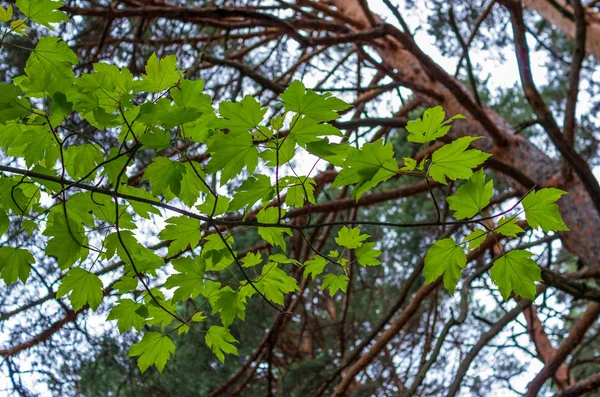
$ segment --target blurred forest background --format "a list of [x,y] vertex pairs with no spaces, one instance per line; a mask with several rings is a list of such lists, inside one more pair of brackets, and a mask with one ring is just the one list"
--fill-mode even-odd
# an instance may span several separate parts
[[[240,357],[228,357],[223,366],[205,346],[201,333],[175,337],[178,352],[160,375],[154,368],[142,374],[127,353],[138,334],[119,335],[114,323],[106,322],[107,310],[72,312],[56,295],[53,259],[41,256],[28,286],[0,286],[1,395],[112,396],[316,396],[321,395],[384,396],[523,396],[532,381],[543,384],[539,396],[600,395],[600,344],[597,318],[600,312],[600,187],[592,172],[599,164],[600,2],[596,0],[281,0],[265,1],[67,0],[63,9],[72,18],[54,31],[31,29],[27,36],[11,36],[0,50],[0,80],[9,81],[22,73],[28,54],[17,46],[33,47],[41,35],[60,35],[79,56],[76,72],[90,71],[94,62],[107,61],[140,75],[150,54],[176,55],[187,78],[202,79],[213,101],[238,100],[249,93],[265,104],[274,104],[290,82],[298,78],[315,91],[332,93],[354,106],[334,124],[353,139],[366,141],[381,137],[394,144],[397,157],[422,155],[406,139],[405,123],[432,106],[441,105],[450,116],[461,112],[469,117],[451,129],[451,136],[486,135],[477,145],[494,156],[484,165],[497,181],[493,208],[507,208],[533,186],[558,187],[570,193],[560,201],[562,215],[571,232],[548,235],[530,230],[523,236],[486,245],[472,256],[454,297],[439,287],[423,287],[423,257],[431,241],[462,230],[447,227],[397,229],[377,227],[364,228],[381,249],[383,266],[371,268],[353,267],[347,295],[330,296],[308,281],[300,281],[301,291],[285,298],[294,315],[283,315],[259,299],[252,302],[244,322],[233,323],[232,333],[240,342]],[[348,190],[327,188],[336,173],[331,165],[318,169],[318,202],[314,212],[322,219],[357,219],[396,222],[430,221],[436,217],[427,184],[395,177],[355,203]],[[514,299],[504,302],[486,272],[500,251],[497,245],[534,248],[544,281],[535,302]],[[108,286],[119,277],[118,264],[106,263],[98,272]],[[449,215],[445,200],[452,186],[436,186],[433,190],[445,218]],[[326,228],[313,235],[315,243],[327,252],[334,233]],[[299,261],[306,249],[299,237],[289,242]],[[147,242],[156,244],[157,225],[147,224]],[[237,237],[239,249],[254,247],[258,241]],[[143,170],[152,158],[136,157],[136,170]],[[42,236],[32,232],[31,245],[42,245]],[[134,172],[129,183],[142,183]],[[201,151],[195,161],[206,162]]]

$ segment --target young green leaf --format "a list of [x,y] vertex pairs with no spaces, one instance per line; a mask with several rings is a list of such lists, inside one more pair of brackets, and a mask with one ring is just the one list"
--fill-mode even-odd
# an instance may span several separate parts
[[426,110],[425,111],[422,117],[415,120],[408,121],[406,129],[409,133],[408,137],[408,141],[418,143],[424,143],[433,141],[438,138],[446,135],[450,128],[450,121],[461,118],[465,118],[465,116],[458,114],[449,119],[444,122],[445,114],[441,106],[437,106]]
[[479,213],[488,205],[490,200],[493,195],[493,181],[486,182],[486,177],[483,169],[481,169],[473,174],[469,180],[458,188],[453,196],[446,198],[451,210],[456,211],[453,216],[458,219],[470,218]]
[[367,242],[369,243],[364,243],[355,250],[355,254],[358,262],[363,267],[372,266],[380,265],[381,263],[378,258],[381,254],[381,251],[374,249],[375,243],[373,242]]
[[532,253],[522,250],[512,250],[495,261],[491,269],[490,273],[492,280],[499,290],[504,299],[507,301],[512,291],[517,295],[530,300],[534,300],[536,295],[535,281],[542,281],[541,276],[541,271],[538,265],[531,259]]
[[436,181],[442,184],[447,184],[446,177],[452,180],[461,179],[469,179],[473,173],[472,169],[480,165],[491,155],[475,149],[465,150],[472,141],[479,139],[478,137],[467,136],[459,138],[450,144],[444,146],[433,153],[431,163],[429,169],[429,175]]
[[172,197],[171,194],[179,195],[181,190],[181,182],[186,171],[184,164],[178,161],[173,161],[166,157],[155,157],[152,162],[147,168],[144,174],[144,178],[150,181],[152,192],[156,195],[162,194],[166,197]]
[[219,290],[217,298],[213,307],[213,314],[218,313],[220,314],[221,321],[225,327],[229,327],[233,322],[236,317],[243,321],[245,320],[245,314],[246,310],[245,299],[236,291],[227,286]]
[[79,260],[85,260],[90,252],[87,247],[88,241],[83,226],[70,219],[67,221],[62,213],[57,212],[52,215],[43,234],[43,235],[51,237],[46,246],[46,253],[47,255],[56,257],[59,265],[62,269],[66,269]]
[[268,108],[262,108],[260,103],[252,96],[247,95],[239,102],[235,102],[224,101],[219,104],[219,112],[223,119],[214,120],[214,125],[219,128],[227,129],[234,133],[247,133],[251,130],[257,128],[262,121],[264,116]]
[[132,345],[129,352],[129,356],[132,357],[139,356],[138,361],[138,365],[142,373],[146,371],[151,365],[155,365],[159,372],[162,372],[167,362],[174,353],[175,351],[175,346],[171,339],[166,335],[156,332],[146,332],[140,342]]
[[35,263],[35,259],[31,253],[25,249],[9,247],[0,247],[0,275],[6,284],[6,285],[10,285],[14,283],[18,280],[21,280],[24,284],[29,276],[31,268],[31,264]]
[[506,236],[516,237],[518,233],[524,232],[524,230],[516,223],[517,219],[516,217],[509,217],[507,218],[503,217],[498,221],[498,225],[495,231]]
[[313,259],[306,261],[304,264],[305,270],[304,268],[303,277],[306,278],[312,276],[313,280],[319,275],[322,274],[329,260],[319,255],[315,255]]
[[186,216],[182,216],[178,217],[173,217],[166,220],[168,224],[159,234],[158,237],[162,240],[172,240],[167,254],[170,258],[171,257],[186,249],[189,245],[193,250],[199,243],[201,238],[200,221]]
[[351,184],[356,184],[353,193],[353,197],[357,200],[366,192],[395,175],[398,170],[398,163],[394,156],[393,145],[389,142],[384,145],[381,139],[373,143],[366,143],[360,150],[355,148],[351,147],[343,168],[337,176],[332,186],[334,188],[344,186]]
[[[270,244],[280,246],[285,252],[286,248],[286,243],[284,237],[285,234],[292,236],[291,230],[287,228],[275,227],[258,227],[258,232],[261,237]],[[268,224],[275,224],[278,220],[278,209],[275,207],[271,207],[267,208],[264,208],[259,211],[256,216],[258,222]],[[286,213],[282,210],[282,216]]]
[[221,362],[224,363],[225,358],[224,353],[238,355],[238,349],[232,344],[238,341],[233,337],[228,329],[220,326],[211,326],[205,336],[205,342]]
[[424,270],[426,283],[430,283],[434,281],[443,274],[443,280],[445,288],[452,294],[453,294],[461,274],[462,269],[466,266],[466,257],[462,248],[451,238],[446,238],[434,243],[429,249],[425,257]]
[[87,304],[95,311],[101,303],[103,295],[103,284],[98,276],[81,268],[71,268],[62,280],[56,294],[56,298],[60,298],[70,293],[69,299],[74,311],[80,310],[83,306]]
[[11,21],[13,14],[13,10],[12,5],[9,5],[7,9],[0,7],[0,22],[6,22]]
[[259,201],[263,202],[267,202],[275,196],[275,190],[271,183],[270,178],[264,175],[256,175],[250,177],[243,182],[234,195],[229,207],[230,211],[236,211],[244,208],[248,209],[250,208]]
[[463,243],[469,242],[468,243],[468,250],[470,250],[478,248],[485,239],[486,235],[486,231],[483,229],[475,229],[468,235],[464,238]]
[[337,236],[335,240],[337,244],[343,247],[351,249],[357,248],[363,245],[363,241],[369,238],[370,236],[366,234],[360,234],[360,228],[350,228],[350,229],[345,226],[343,226],[339,231]]
[[348,276],[344,275],[327,274],[324,278],[321,287],[321,291],[327,288],[331,296],[334,296],[337,291],[340,290],[344,293],[346,293],[349,280]]
[[245,167],[249,173],[253,173],[258,164],[258,151],[253,142],[251,134],[244,132],[235,133],[231,132],[227,134],[219,131],[208,141],[208,150],[211,155],[211,159],[207,165],[206,171],[211,174],[218,171],[222,171],[220,180],[222,185],[239,175]]
[[200,257],[193,258],[189,257],[182,257],[171,260],[174,269],[179,273],[171,274],[163,286],[168,289],[177,288],[172,296],[175,301],[183,301],[189,299],[194,299],[202,292],[204,284],[204,277],[206,265],[204,260]]
[[69,18],[64,12],[57,10],[63,6],[63,1],[41,0],[17,0],[16,5],[23,14],[33,21],[50,29],[53,30],[52,23],[68,22]]
[[285,109],[308,117],[318,122],[328,121],[336,119],[340,116],[336,111],[341,111],[346,109],[351,106],[339,99],[334,97],[329,94],[320,95],[311,90],[306,90],[304,84],[296,79],[280,96],[284,103]]
[[150,57],[146,65],[146,73],[143,77],[141,84],[138,84],[137,91],[157,92],[161,92],[175,85],[180,80],[180,73],[177,69],[177,61],[175,55],[170,55],[162,59],[158,60],[156,53],[153,53]]
[[117,320],[119,332],[122,334],[133,328],[135,329],[140,332],[145,322],[145,318],[138,314],[143,305],[130,299],[121,299],[111,310],[106,320]]
[[569,229],[563,221],[558,210],[557,200],[567,192],[554,188],[545,188],[540,190],[531,192],[522,200],[522,204],[525,210],[526,219],[529,225],[534,229],[541,228],[544,232],[553,231],[568,231]]
[[288,275],[285,271],[281,270],[275,262],[268,262],[263,268],[261,274],[260,281],[255,283],[256,288],[269,300],[280,305],[284,305],[284,298],[285,294],[299,290],[296,279]]

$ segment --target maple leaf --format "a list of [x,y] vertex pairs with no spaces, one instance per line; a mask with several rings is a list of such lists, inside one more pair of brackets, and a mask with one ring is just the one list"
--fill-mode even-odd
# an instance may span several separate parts
[[9,247],[0,247],[0,276],[8,286],[19,280],[25,283],[29,276],[31,268],[31,264],[35,263],[35,259],[31,253],[25,249]]
[[434,282],[437,278],[443,274],[443,281],[445,287],[452,295],[461,276],[461,272],[466,264],[466,257],[462,248],[451,238],[445,238],[434,243],[429,249],[425,257],[424,268],[426,283]]
[[336,243],[341,246],[352,249],[353,248],[357,248],[362,245],[364,240],[368,239],[370,236],[366,234],[360,234],[360,228],[348,228],[345,226],[339,230],[338,235],[335,239]]
[[465,116],[458,114],[449,119],[444,122],[445,114],[441,105],[425,110],[425,111],[422,117],[415,120],[408,121],[406,129],[409,133],[407,140],[411,142],[424,143],[432,141],[447,134],[450,128],[449,122],[455,119],[465,118]]
[[323,282],[321,286],[321,291],[327,288],[331,296],[334,296],[337,291],[340,290],[344,293],[346,293],[349,280],[348,276],[344,275],[339,275],[329,274],[324,277]]
[[145,322],[145,318],[138,314],[143,305],[130,299],[121,299],[111,310],[106,320],[117,320],[119,332],[122,334],[133,328],[140,332]]
[[458,219],[470,218],[483,210],[488,205],[493,194],[493,181],[485,181],[486,177],[483,169],[481,169],[473,174],[471,178],[457,189],[454,195],[446,198],[451,210],[456,211],[453,216]]
[[169,245],[168,256],[171,257],[187,249],[188,245],[193,249],[199,244],[201,238],[200,221],[186,216],[181,216],[179,217],[173,217],[166,220],[168,224],[159,234],[158,237],[162,240],[172,240],[171,244]]
[[204,277],[206,265],[202,257],[191,258],[191,257],[174,258],[171,262],[174,268],[179,273],[171,274],[163,286],[168,289],[177,288],[174,293],[173,299],[177,301],[182,301],[190,298],[194,299],[203,291],[204,281]]
[[471,142],[480,138],[467,136],[459,138],[451,143],[444,146],[433,153],[428,173],[434,180],[442,184],[447,184],[446,177],[452,180],[461,179],[469,179],[473,173],[472,169],[480,165],[491,155],[475,149],[465,150]]
[[395,175],[398,170],[398,165],[397,161],[394,157],[394,151],[391,143],[383,144],[381,139],[373,143],[365,143],[360,150],[352,147],[350,147],[348,156],[344,164],[344,167],[337,176],[332,185],[333,188],[339,187],[351,184],[356,184],[352,196],[357,200],[366,192]]
[[140,342],[132,345],[129,352],[129,356],[132,357],[139,356],[138,361],[138,365],[142,373],[146,371],[151,365],[155,365],[159,372],[162,372],[167,362],[174,353],[175,351],[175,346],[171,339],[167,336],[157,332],[146,332]]
[[87,304],[95,311],[101,303],[103,295],[103,284],[98,276],[82,268],[72,268],[67,272],[66,276],[62,279],[59,287],[56,293],[56,297],[60,298],[70,293],[69,298],[74,311],[80,310],[83,306]]
[[534,229],[541,228],[544,232],[553,231],[568,231],[569,229],[563,221],[558,210],[557,200],[567,192],[554,188],[545,188],[540,190],[531,192],[522,200],[522,204],[525,210],[526,219],[529,225]]
[[53,30],[52,23],[68,22],[69,18],[64,12],[57,10],[64,5],[62,1],[42,0],[17,0],[15,4],[23,14],[33,21],[46,27]]
[[305,86],[300,81],[296,80],[279,96],[283,101],[286,110],[295,112],[299,114],[304,115],[318,122],[337,119],[340,115],[335,111],[343,111],[351,106],[340,99],[334,97],[329,94],[320,95],[311,90],[306,90]]
[[205,342],[221,362],[224,363],[225,358],[224,353],[238,355],[238,349],[232,344],[238,341],[233,337],[228,329],[220,326],[211,326],[205,336]]
[[136,91],[161,92],[175,85],[180,80],[180,73],[177,69],[177,61],[175,55],[170,55],[162,59],[158,60],[156,53],[153,53],[148,60],[145,68],[146,74],[144,75],[141,83],[137,85]]
[[208,149],[211,155],[211,159],[207,165],[206,169],[208,173],[214,173],[218,171],[222,171],[220,180],[222,185],[239,175],[244,168],[247,168],[248,172],[253,173],[258,164],[258,151],[253,143],[252,136],[246,132],[224,134],[223,132],[218,132],[208,141]]
[[495,261],[491,269],[490,274],[493,282],[497,285],[502,296],[506,301],[510,296],[511,292],[528,299],[534,300],[536,295],[535,281],[542,281],[541,276],[541,271],[538,265],[531,259],[532,253],[522,250],[512,250]]

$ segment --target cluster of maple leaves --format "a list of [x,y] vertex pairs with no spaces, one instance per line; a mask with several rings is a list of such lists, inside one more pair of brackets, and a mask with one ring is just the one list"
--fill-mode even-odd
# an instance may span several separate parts
[[[302,268],[304,278],[322,278],[321,289],[333,294],[347,291],[349,256],[362,266],[381,265],[375,243],[355,225],[340,227],[334,241],[340,247],[325,254],[315,250],[311,259],[302,264],[287,256],[286,238],[296,229],[286,222],[286,210],[317,204],[314,180],[308,175],[296,175],[291,160],[309,153],[340,170],[330,189],[353,185],[352,196],[356,199],[393,177],[408,175],[447,184],[448,180],[465,180],[447,200],[457,222],[463,222],[470,233],[460,239],[446,238],[432,244],[425,257],[425,279],[428,284],[442,276],[445,287],[453,294],[468,260],[464,252],[476,249],[489,234],[515,237],[524,231],[518,222],[524,216],[529,227],[547,232],[565,230],[556,202],[565,192],[557,189],[532,190],[514,208],[492,215],[487,209],[494,192],[482,168],[474,173],[490,155],[468,146],[479,137],[456,138],[418,161],[409,157],[398,162],[391,143],[381,139],[355,147],[330,122],[350,105],[328,94],[319,95],[295,80],[280,97],[284,112],[264,108],[254,97],[246,96],[241,101],[213,104],[201,81],[184,79],[174,56],[150,56],[143,76],[137,78],[127,69],[104,63],[95,63],[93,72],[74,75],[77,56],[59,37],[41,37],[26,63],[25,74],[0,87],[0,143],[5,164],[18,164],[20,168],[0,165],[0,233],[5,237],[12,223],[26,233],[0,247],[0,275],[6,284],[25,283],[36,260],[26,238],[43,229],[45,255],[56,258],[57,272],[62,274],[56,297],[68,296],[74,311],[88,307],[95,311],[103,302],[111,307],[107,319],[116,321],[119,332],[141,331],[145,325],[156,327],[130,349],[143,372],[153,364],[161,371],[175,350],[169,332],[186,333],[194,326],[205,333],[205,343],[222,362],[227,354],[237,354],[236,341],[228,329],[235,320],[244,321],[248,300],[258,296],[274,305],[283,306],[285,295],[299,290],[297,280],[284,270],[290,266]],[[495,260],[490,275],[505,300],[513,293],[529,299],[535,299],[535,281],[540,281],[540,269],[528,251],[510,250]],[[0,10],[4,38],[11,34],[25,34],[30,21],[48,27],[68,20],[58,1],[17,0],[15,5],[24,18],[13,20],[13,6]],[[410,142],[427,145],[448,134],[452,120],[465,117],[458,115],[446,120],[442,107],[434,107],[406,126]],[[241,224],[252,227],[263,240],[278,250],[264,258],[259,251],[238,255],[226,219],[231,214],[242,214]],[[164,258],[135,237],[145,218],[150,221],[173,214],[157,237],[168,247]],[[106,263],[123,262],[122,276],[112,287],[117,300],[104,299],[105,287],[94,267],[98,261]],[[143,149],[157,152],[137,188],[127,183],[136,153]],[[209,280],[206,275],[229,270],[236,265],[246,278],[234,287]],[[178,303],[201,298],[211,306],[210,315],[198,309],[186,319],[178,313]],[[73,120],[89,125],[96,133],[113,136],[117,144],[106,146],[73,126]],[[173,269],[162,286],[151,282],[169,263]],[[202,150],[211,156],[205,168],[192,157]],[[245,221],[249,210],[256,210],[256,221]],[[242,181],[236,189],[226,189],[231,180]],[[203,327],[208,315],[212,316],[213,326]],[[55,199],[51,205],[44,205],[43,197]],[[210,180],[219,180],[219,187],[211,186]]]

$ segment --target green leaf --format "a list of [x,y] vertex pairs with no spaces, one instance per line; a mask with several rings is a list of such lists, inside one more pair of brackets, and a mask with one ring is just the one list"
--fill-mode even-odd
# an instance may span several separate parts
[[206,185],[202,180],[206,181],[206,176],[201,167],[200,164],[196,163],[192,166],[189,161],[184,163],[185,172],[181,181],[181,188],[178,196],[184,204],[191,208],[198,200],[202,192],[208,194],[209,191]]
[[169,337],[156,332],[146,332],[141,341],[131,346],[129,353],[130,357],[140,356],[138,359],[138,365],[142,373],[146,371],[151,365],[155,365],[159,372],[162,372],[167,362],[175,351],[175,345]]
[[270,177],[263,175],[256,175],[245,180],[237,190],[229,206],[229,211],[236,211],[243,208],[250,208],[260,200],[263,204],[267,202],[275,196],[275,189],[271,184]]
[[216,216],[221,215],[227,212],[229,208],[229,199],[225,196],[219,196],[215,198],[213,195],[208,195],[205,200],[203,204],[195,206],[203,214],[210,216]]
[[162,194],[169,198],[171,193],[179,196],[181,189],[181,182],[186,171],[184,164],[178,161],[173,161],[166,157],[155,157],[152,163],[147,168],[144,174],[144,178],[149,180],[153,193],[156,195]]
[[335,127],[329,124],[320,124],[312,118],[300,115],[296,115],[292,120],[289,136],[292,140],[302,146],[306,146],[308,143],[316,141],[322,136],[343,136],[343,134]]
[[72,66],[78,63],[78,59],[75,53],[69,48],[67,44],[56,37],[45,36],[40,39],[34,50],[28,58],[25,69],[27,76],[21,76],[13,80],[30,96],[37,97],[41,97],[47,94],[51,94],[62,90],[70,85],[74,77]]
[[496,231],[501,234],[507,236],[516,237],[518,233],[521,233],[525,231],[516,223],[518,218],[514,217],[505,218],[503,217],[498,221],[498,225]]
[[64,12],[57,10],[64,5],[62,1],[42,0],[17,0],[16,5],[23,14],[33,21],[46,27],[53,30],[52,23],[68,22],[69,18]]
[[415,120],[408,121],[406,129],[409,133],[408,137],[408,141],[418,143],[424,143],[433,141],[438,138],[446,135],[450,128],[449,121],[460,118],[465,118],[465,116],[458,114],[444,122],[445,114],[441,106],[437,106],[426,110],[425,111],[422,117]]
[[176,301],[184,301],[188,299],[194,299],[202,292],[204,285],[204,277],[206,264],[201,257],[191,258],[187,256],[171,260],[174,269],[179,273],[171,274],[163,286],[168,289],[177,288],[172,298]]
[[336,178],[332,185],[332,188],[340,187],[351,184],[356,184],[353,193],[353,197],[357,200],[366,192],[377,186],[378,184],[387,180],[396,174],[398,170],[398,165],[397,161],[394,157],[394,151],[391,143],[383,144],[382,140],[378,140],[373,143],[365,143],[360,150],[355,148],[351,147],[343,168]]
[[468,250],[470,250],[478,248],[485,239],[486,237],[486,230],[482,229],[476,229],[473,231],[468,235],[464,238],[463,243],[469,242],[468,248]]
[[328,289],[331,296],[334,296],[337,291],[340,290],[344,293],[346,293],[349,280],[348,276],[344,275],[339,275],[329,274],[324,277],[323,282],[321,286],[321,290]]
[[[151,272],[159,268],[164,264],[164,260],[154,252],[138,242],[131,231],[122,231],[119,233],[112,233],[105,238],[104,243],[105,250],[104,255],[105,259],[111,259],[117,253],[119,257],[126,265],[126,269],[129,271],[134,271],[130,258],[132,259],[136,269],[140,273],[149,271]],[[127,248],[127,252],[124,250],[123,245]],[[124,240],[122,245],[120,240]],[[121,239],[118,238],[120,234]]]
[[171,257],[187,249],[188,245],[193,249],[199,244],[201,237],[200,221],[186,216],[182,216],[178,217],[173,217],[166,220],[168,224],[159,234],[158,237],[162,240],[172,240],[168,251],[167,256]]
[[26,20],[27,19],[19,19],[11,22],[10,29],[14,32],[20,35],[26,36],[28,31],[26,30],[30,28],[29,26],[25,24]]
[[355,254],[358,262],[361,266],[374,266],[382,264],[378,259],[379,255],[381,255],[381,251],[374,249],[375,244],[373,241],[368,243],[364,243],[355,250]]
[[81,268],[73,268],[68,271],[66,275],[62,280],[56,294],[56,298],[60,298],[70,293],[69,299],[74,311],[80,310],[83,306],[87,304],[95,311],[99,306],[103,297],[103,284],[98,276]]
[[253,267],[259,265],[262,261],[262,256],[260,252],[254,253],[251,252],[247,254],[241,259],[242,267],[247,268]]
[[[104,157],[99,149],[90,144],[86,144],[82,145],[69,147],[64,153],[65,165],[66,170],[73,179],[78,180],[97,167],[98,164],[104,160]],[[94,179],[95,172],[90,175],[90,179]]]
[[251,134],[242,132],[240,133],[228,133],[218,132],[208,141],[208,149],[211,155],[211,159],[206,168],[208,173],[214,173],[221,170],[221,186],[227,182],[240,174],[242,170],[246,167],[249,173],[253,173],[258,163],[258,149],[254,146]]
[[325,268],[328,263],[328,260],[321,256],[317,255],[311,260],[309,260],[304,263],[305,268],[303,273],[303,277],[306,278],[312,276],[313,280],[319,275],[322,274]]
[[0,247],[0,275],[6,284],[6,285],[10,285],[14,283],[18,280],[20,280],[25,283],[30,274],[31,264],[35,263],[35,259],[31,253],[25,249],[9,247]]
[[491,269],[490,273],[492,280],[499,290],[504,299],[507,301],[512,291],[517,295],[530,300],[534,300],[536,295],[535,281],[542,281],[541,276],[541,271],[536,262],[531,259],[532,253],[522,250],[512,250],[495,261]]
[[456,211],[453,216],[458,219],[470,218],[483,210],[488,205],[493,194],[493,181],[486,182],[486,176],[482,168],[473,174],[471,178],[457,189],[454,195],[446,198],[451,210]]
[[238,355],[238,349],[232,344],[238,341],[233,337],[228,329],[220,326],[211,326],[205,336],[205,343],[223,364],[225,358],[224,353],[229,354]]
[[446,238],[434,243],[429,249],[425,257],[424,270],[426,283],[434,282],[437,278],[443,274],[443,281],[445,287],[452,295],[461,276],[461,271],[466,265],[466,257],[462,248],[451,238]]
[[162,331],[168,326],[175,320],[176,320],[173,314],[176,313],[176,305],[171,301],[164,301],[163,297],[158,298],[162,306],[157,305],[152,299],[149,303],[147,308],[148,312],[148,316],[147,323],[156,326],[160,326]]
[[243,321],[245,320],[245,313],[246,309],[245,300],[240,294],[229,287],[224,287],[218,291],[218,297],[215,302],[212,314],[220,313],[220,317],[222,322],[225,327],[229,327],[233,322],[236,317]]
[[340,167],[344,165],[344,163],[348,156],[349,152],[352,148],[346,143],[337,144],[329,142],[327,138],[307,143],[306,148],[308,152],[331,163],[333,165]]
[[296,79],[280,96],[283,101],[286,110],[295,112],[299,114],[304,115],[318,122],[333,120],[339,117],[337,111],[341,111],[350,107],[350,105],[339,99],[332,96],[329,93],[321,95],[317,94],[312,90],[306,90],[304,85]]
[[88,241],[83,226],[74,222],[70,218],[68,224],[62,213],[54,213],[47,225],[43,235],[52,237],[48,242],[45,250],[47,255],[56,257],[60,268],[65,269],[69,267],[79,260],[85,260],[90,252],[87,247]]
[[316,183],[313,179],[305,176],[287,176],[279,179],[281,189],[281,186],[287,187],[287,191],[285,201],[288,206],[298,208],[304,206],[306,201],[311,204],[315,204],[316,200],[314,194]]
[[22,146],[22,155],[27,165],[31,166],[36,164],[40,164],[44,165],[48,168],[52,168],[60,155],[59,146],[52,132],[47,125],[28,125],[21,135],[16,138],[14,142],[15,147]]
[[569,229],[563,221],[559,212],[556,201],[567,192],[554,188],[545,188],[540,190],[529,193],[522,201],[523,206],[525,210],[526,219],[529,225],[534,229],[541,228],[544,232],[553,231],[568,231]]
[[17,86],[13,84],[0,84],[0,91],[2,94],[0,97],[0,125],[8,121],[17,119],[28,116],[31,112],[31,106],[25,98],[19,98],[21,95],[21,89]]
[[268,108],[262,108],[260,103],[252,96],[246,95],[241,101],[236,103],[227,101],[219,103],[219,113],[224,119],[215,120],[215,126],[219,128],[226,129],[234,133],[246,133],[251,130],[257,128],[262,121],[264,116]]
[[157,92],[161,92],[175,85],[180,80],[180,73],[177,69],[177,60],[174,55],[170,55],[162,59],[158,60],[156,53],[153,53],[150,57],[146,65],[146,73],[143,77],[142,82],[138,87],[137,91]]
[[201,80],[190,80],[183,78],[179,81],[179,86],[171,89],[170,93],[173,100],[178,106],[183,107],[195,108],[201,111],[204,117],[210,116],[215,117],[210,96],[202,92],[204,88],[204,82]]
[[141,316],[137,312],[144,306],[130,299],[121,299],[111,310],[106,320],[117,320],[119,332],[122,334],[133,328],[135,329],[140,332],[145,322],[145,318]]
[[279,268],[277,263],[273,262],[269,262],[263,267],[259,281],[254,283],[257,289],[269,300],[275,303],[283,306],[285,294],[299,290],[296,279],[290,276],[284,271]]
[[343,247],[350,248],[350,249],[357,248],[363,245],[363,241],[369,238],[370,236],[366,234],[360,234],[360,228],[348,228],[345,226],[339,230],[337,237],[336,236],[335,240],[337,244]]
[[[284,252],[286,249],[286,243],[284,238],[284,234],[291,235],[293,234],[289,228],[272,227],[258,227],[258,232],[261,237],[270,244],[280,246]],[[274,224],[278,222],[278,210],[276,207],[262,208],[257,214],[257,221],[261,223],[269,224]],[[281,210],[282,217],[285,211]]]
[[11,21],[11,20],[13,16],[13,10],[12,5],[9,5],[7,9],[0,7],[0,22],[6,22]]
[[472,141],[479,139],[479,137],[466,136],[459,138],[450,144],[444,146],[433,153],[431,163],[429,169],[429,175],[436,181],[442,184],[447,184],[446,177],[452,180],[461,179],[469,179],[473,173],[472,169],[478,166],[492,155],[482,152],[476,149],[465,150]]

